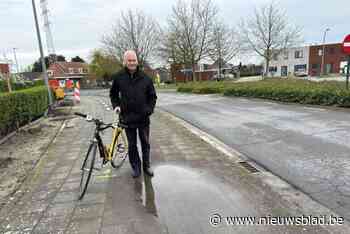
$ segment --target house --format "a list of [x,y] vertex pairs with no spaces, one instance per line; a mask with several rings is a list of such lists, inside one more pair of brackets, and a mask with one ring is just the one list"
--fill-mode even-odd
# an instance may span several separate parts
[[191,69],[189,69],[185,71],[185,66],[181,64],[177,64],[173,63],[172,65],[171,63],[170,71],[171,77],[174,82],[184,82],[186,81],[188,77],[186,73],[187,71],[187,73],[191,71]]
[[[303,47],[299,47],[286,49],[272,52],[272,58],[270,62],[268,72],[268,76],[277,76],[286,77],[289,75],[297,75],[295,76],[304,75],[308,75],[309,59],[309,46],[305,46]],[[264,72],[266,65],[264,63]]]
[[[323,68],[325,74],[337,74],[341,73],[344,66],[346,60],[346,56],[342,50],[342,43],[332,43],[334,44],[314,45],[287,49],[273,52],[273,55],[269,65],[269,69],[268,76],[279,76],[284,77],[289,75],[302,76],[320,76],[321,72],[322,60],[324,56],[324,62]],[[324,55],[322,57],[323,50],[323,46],[325,51]]]
[[85,86],[88,82],[89,72],[88,68],[88,64],[79,62],[56,62],[52,64],[51,64],[47,71],[49,79],[52,82],[59,82],[60,86],[64,87],[66,86],[66,82],[71,81],[75,82],[79,81],[80,85]]
[[[195,79],[203,81],[216,79],[218,74],[218,62],[213,62],[215,63],[211,64],[202,63],[198,65],[195,65]],[[171,64],[171,71],[170,71],[172,79],[177,81],[178,82],[192,81],[192,70],[193,70],[191,66],[187,66],[180,64]],[[234,66],[228,63],[222,63],[221,68],[221,73],[224,74],[228,74],[232,72],[233,67]]]
[[0,74],[9,74],[10,72],[10,68],[8,63],[0,63]]
[[[212,64],[211,65],[205,64],[202,65],[202,69],[200,69],[201,75],[201,80],[211,80],[216,79],[218,78],[218,74],[219,68],[221,72],[221,76],[224,77],[228,74],[232,74],[232,73],[234,66],[233,64],[228,63],[225,61],[221,59],[221,63],[219,65],[219,60],[216,61]],[[204,78],[203,76],[204,74]]]
[[[325,74],[332,74],[337,73],[335,74],[341,73],[341,64],[345,62],[346,60],[346,54],[343,52],[342,47],[342,43],[335,43],[333,44],[325,44],[324,47],[324,61],[323,70]],[[323,45],[314,45],[310,47],[309,72],[310,77],[311,76],[319,76],[321,72],[322,61]]]

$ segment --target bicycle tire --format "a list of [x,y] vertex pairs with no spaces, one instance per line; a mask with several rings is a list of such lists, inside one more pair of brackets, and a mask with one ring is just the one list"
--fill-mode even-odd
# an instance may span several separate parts
[[117,138],[117,140],[116,145],[114,150],[114,154],[112,158],[111,163],[112,167],[116,169],[120,168],[123,164],[128,155],[128,144],[126,135],[124,129],[119,135]]
[[81,169],[81,177],[79,191],[79,200],[82,200],[86,192],[92,173],[94,165],[96,155],[97,145],[96,143],[91,143],[89,147],[85,158]]

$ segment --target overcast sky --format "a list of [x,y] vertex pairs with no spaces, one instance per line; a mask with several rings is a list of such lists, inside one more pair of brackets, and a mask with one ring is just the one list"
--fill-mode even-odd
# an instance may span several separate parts
[[[161,25],[166,23],[167,18],[171,12],[171,8],[177,0],[130,0],[126,1],[118,0],[48,0],[50,13],[51,29],[54,36],[53,40],[57,54],[63,54],[68,59],[74,56],[78,55],[88,60],[92,50],[101,46],[100,40],[102,35],[109,32],[114,21],[120,15],[120,11],[137,8],[154,17]],[[350,34],[349,0],[279,0],[279,5],[287,10],[288,17],[291,22],[302,27],[305,43],[321,43],[323,32],[328,27],[332,30],[327,33],[326,42],[341,42],[346,34]],[[21,68],[33,63],[40,56],[35,30],[31,0],[0,0],[0,61],[6,53],[8,59],[14,59],[13,48],[17,48],[17,58]],[[269,1],[263,0],[213,0],[220,10],[220,16],[225,19],[227,24],[234,25],[242,18],[249,16],[255,7]],[[40,1],[36,0],[38,12],[40,15]],[[248,58],[236,58],[243,61],[250,62]],[[42,29],[43,42],[45,43],[45,35]],[[42,27],[42,18],[38,18]],[[48,52],[45,47],[45,55]]]

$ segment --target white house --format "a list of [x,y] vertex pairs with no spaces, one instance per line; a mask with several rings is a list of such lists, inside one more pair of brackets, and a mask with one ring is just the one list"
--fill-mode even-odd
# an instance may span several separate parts
[[309,58],[309,46],[304,46],[306,47],[301,47],[291,48],[283,50],[278,53],[274,53],[270,62],[269,69],[269,76],[279,76],[284,77],[290,75],[294,75],[299,76],[308,74]]

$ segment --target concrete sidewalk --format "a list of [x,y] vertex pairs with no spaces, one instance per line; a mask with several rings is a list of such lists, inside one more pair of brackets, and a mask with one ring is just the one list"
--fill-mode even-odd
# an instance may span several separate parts
[[[11,198],[11,202],[0,211],[0,233],[147,233],[151,234],[160,233],[316,233],[349,233],[348,226],[324,226],[250,225],[227,225],[224,220],[225,216],[258,217],[284,217],[319,214],[306,214],[287,205],[280,195],[272,190],[260,180],[259,176],[245,169],[193,134],[176,121],[158,111],[152,116],[151,143],[151,151],[155,175],[152,179],[146,176],[136,180],[131,178],[131,171],[128,161],[117,171],[109,166],[94,174],[86,195],[83,201],[77,201],[81,166],[83,158],[92,135],[93,125],[77,118],[66,122],[65,127],[17,193]],[[89,112],[95,116],[101,116],[106,122],[111,121],[112,114],[99,101],[109,102],[105,97],[83,97],[81,105],[73,111]],[[103,136],[108,139],[109,133]]]

